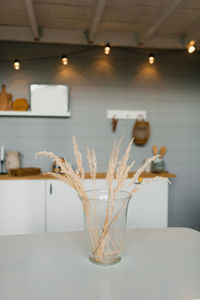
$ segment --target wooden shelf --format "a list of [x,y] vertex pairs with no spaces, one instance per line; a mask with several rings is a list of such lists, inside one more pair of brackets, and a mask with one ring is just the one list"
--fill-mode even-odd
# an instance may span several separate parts
[[[50,175],[44,174],[46,173],[42,173],[38,175],[20,176],[22,177],[16,176],[12,176],[8,174],[2,175],[0,173],[0,180],[24,180],[28,179],[32,180],[49,179],[56,179]],[[176,178],[176,175],[174,174],[169,173],[165,172],[160,173],[162,174],[148,173],[142,173],[140,177],[145,178],[153,178],[157,176],[168,178]],[[97,173],[96,179],[105,179],[106,175],[107,174],[103,172],[101,173]],[[136,172],[130,172],[128,178],[132,178],[135,173]],[[90,179],[91,178],[89,173],[86,173],[85,175],[86,179]]]
[[44,114],[36,113],[29,111],[0,111],[0,117],[50,117],[63,118],[67,118],[71,116],[71,114],[72,113],[68,112],[61,114]]
[[[143,172],[140,176],[140,177],[145,178],[153,178],[157,176],[158,176],[166,178],[176,178],[176,175],[174,174],[163,171],[163,172],[159,174],[157,173],[149,173]],[[106,173],[102,172],[103,173],[97,173],[96,176],[97,179],[102,179],[106,178]],[[135,172],[129,172],[128,177],[128,178],[132,178],[134,176]],[[86,178],[90,178],[90,174],[88,173],[86,173],[85,176]]]

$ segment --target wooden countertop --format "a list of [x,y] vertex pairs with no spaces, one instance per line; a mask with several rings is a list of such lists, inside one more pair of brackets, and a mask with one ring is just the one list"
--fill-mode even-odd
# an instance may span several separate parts
[[[55,178],[49,175],[44,174],[46,173],[42,173],[38,175],[26,176],[17,177],[19,176],[12,176],[8,174],[2,175],[0,173],[0,180],[34,180],[55,179]],[[159,174],[153,173],[144,173],[146,172],[142,173],[140,177],[145,178],[153,178],[157,176],[159,176],[167,178],[176,178],[176,176],[177,175],[166,172],[163,172]],[[99,179],[103,179],[106,177],[106,173],[104,172],[100,172],[99,174],[98,172],[96,178]],[[135,173],[136,172],[130,172],[128,178],[131,178]],[[86,178],[88,179],[90,178],[90,174],[88,173],[86,173]]]

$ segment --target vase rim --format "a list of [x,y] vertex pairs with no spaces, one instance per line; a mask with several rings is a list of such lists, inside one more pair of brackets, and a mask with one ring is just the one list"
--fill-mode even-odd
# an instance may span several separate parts
[[[132,195],[130,192],[122,190],[118,190],[120,191],[116,194],[121,193],[125,194],[125,196],[122,196],[118,198],[116,196],[115,202],[116,200],[119,201],[117,200],[121,201],[119,200],[129,199],[133,196]],[[105,188],[104,189],[98,188],[100,189],[89,189],[85,191],[87,195],[89,194],[87,193],[91,193],[97,191],[107,192],[110,190]],[[89,200],[97,200],[97,198],[93,197],[89,198],[91,197],[88,196]],[[98,199],[102,201],[104,200],[107,201],[107,199]]]

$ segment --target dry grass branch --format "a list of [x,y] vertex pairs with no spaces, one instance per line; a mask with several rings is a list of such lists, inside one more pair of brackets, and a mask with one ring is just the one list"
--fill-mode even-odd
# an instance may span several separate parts
[[[102,227],[99,226],[98,221],[98,215],[96,209],[96,201],[94,202],[92,207],[84,186],[85,173],[82,162],[82,155],[78,147],[75,137],[73,137],[73,149],[77,166],[77,170],[73,170],[72,165],[65,159],[64,163],[55,153],[44,151],[36,153],[35,157],[42,155],[47,156],[54,160],[61,170],[61,173],[48,172],[51,176],[66,183],[77,191],[83,203],[83,206],[87,222],[89,234],[91,242],[93,254],[95,257],[96,261],[102,262],[104,255],[116,255],[118,251],[114,243],[109,232],[112,224],[118,220],[119,216],[125,205],[126,201],[124,200],[120,208],[114,213],[115,200],[119,191],[121,190],[125,183],[129,173],[134,165],[135,161],[134,161],[128,165],[128,161],[133,141],[130,142],[122,158],[118,162],[120,147],[122,139],[118,142],[115,139],[110,157],[106,177],[106,185],[108,188],[108,196],[106,210],[104,218],[104,223]],[[91,150],[87,147],[87,158],[89,166],[90,175],[96,186],[97,161],[94,149]],[[129,186],[131,186],[131,194],[135,193],[144,183],[137,187],[133,186],[136,182],[143,171],[158,155],[157,155],[150,158],[138,169],[133,177],[130,181]],[[96,225],[91,224],[92,214],[95,217]],[[157,180],[155,178],[149,182]]]
[[93,168],[93,172],[92,176],[93,174],[92,178],[95,182],[96,180],[97,166],[97,162],[96,155],[94,149],[92,149],[92,158]]
[[93,148],[91,152],[89,148],[85,149],[87,150],[87,158],[89,166],[90,176],[92,180],[96,181],[97,163],[96,156],[94,149]]
[[84,180],[85,178],[85,173],[82,163],[82,155],[78,148],[78,145],[74,136],[73,137],[73,148],[76,160],[78,170],[77,168],[77,171],[80,172],[81,178],[81,180]]
[[120,141],[117,143],[115,139],[114,142],[110,157],[108,165],[108,168],[106,176],[106,182],[109,189],[110,191],[112,188],[113,182],[115,178],[115,175],[118,162],[119,153],[120,147],[122,140],[121,138]]
[[134,185],[137,180],[138,182],[138,179],[147,166],[153,162],[158,156],[159,158],[159,155],[157,155],[152,157],[151,157],[147,159],[143,165],[138,169],[130,181],[129,186],[129,187],[133,185],[133,183]]
[[114,192],[116,196],[118,192],[124,184],[124,183],[128,176],[128,174],[135,162],[134,160],[130,165],[127,166],[127,164],[130,154],[131,147],[133,142],[133,139],[132,139],[127,148],[124,155],[122,157],[118,164],[117,170],[116,173],[116,187],[114,191]]
[[[61,174],[59,174],[52,172],[47,173],[49,174],[56,178],[65,182],[75,189],[83,200],[84,204],[85,213],[88,214],[88,212],[91,207],[89,200],[85,191],[85,189],[81,178],[79,174],[79,172],[73,170],[73,169],[70,163],[65,160],[65,162],[61,161],[63,160],[57,156],[53,153],[51,152],[44,151],[36,153],[35,158],[36,158],[40,155],[47,156],[54,160],[60,167],[61,169]],[[74,152],[75,156],[77,155],[77,152]],[[77,149],[74,150],[77,151]]]

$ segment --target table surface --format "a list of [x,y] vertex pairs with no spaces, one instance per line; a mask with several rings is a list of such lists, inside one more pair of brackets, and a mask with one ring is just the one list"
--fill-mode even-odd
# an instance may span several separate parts
[[62,233],[9,236],[0,236],[0,300],[9,300],[79,300],[124,300],[191,300],[200,298],[200,233],[191,229],[181,228],[169,228],[167,229],[146,229],[128,230],[127,236],[126,250],[121,262],[112,266],[100,266],[90,263],[84,251],[83,233]]

